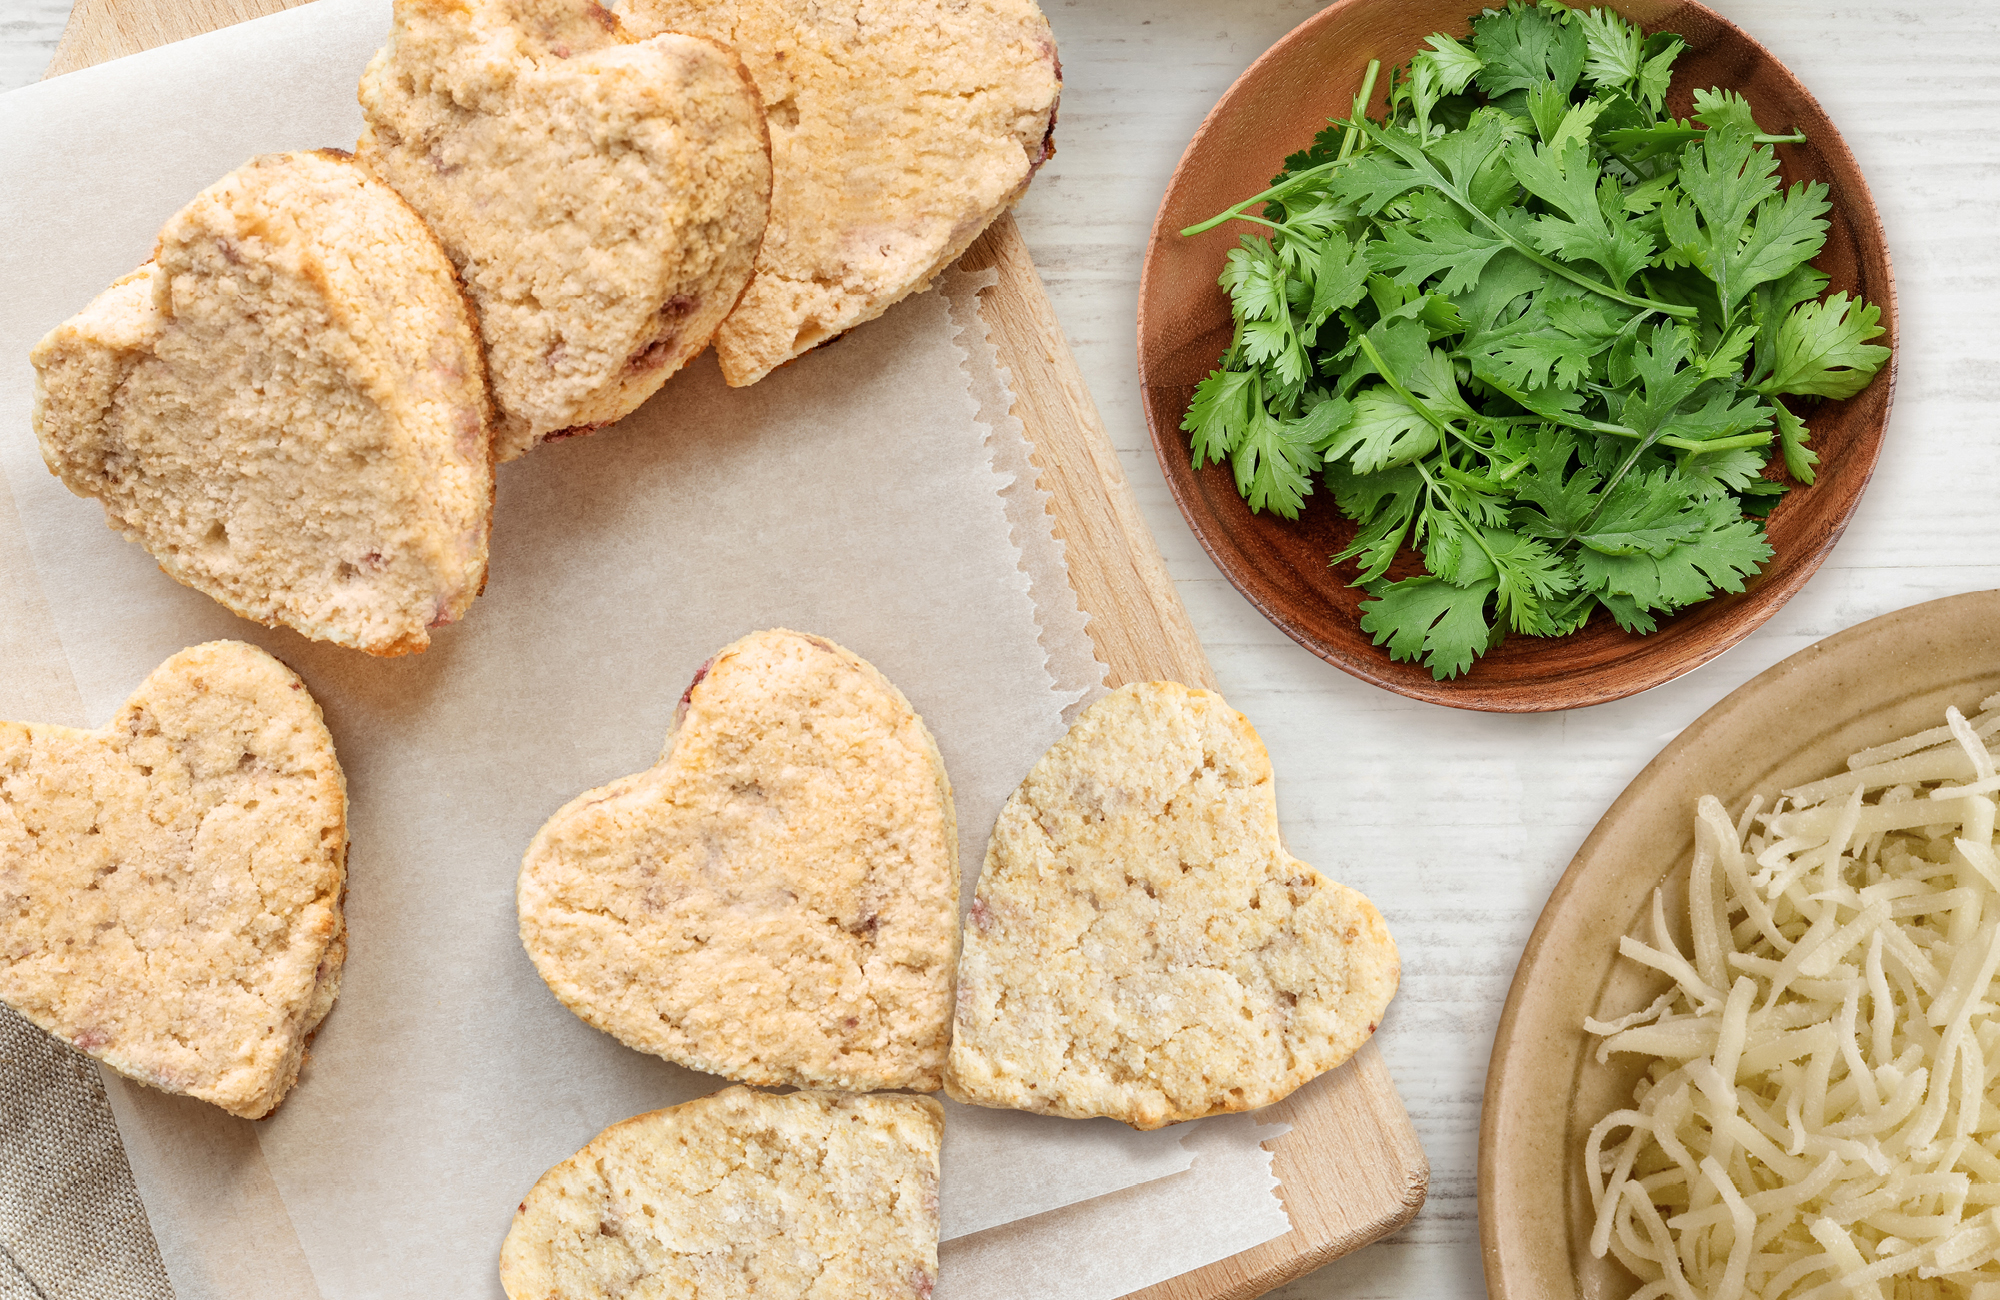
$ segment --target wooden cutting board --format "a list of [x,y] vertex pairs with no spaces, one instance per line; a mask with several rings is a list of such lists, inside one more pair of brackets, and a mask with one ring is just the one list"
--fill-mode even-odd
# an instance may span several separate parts
[[[1140,511],[1012,217],[1003,216],[973,245],[960,264],[967,270],[997,269],[999,283],[984,296],[985,314],[1002,363],[1011,370],[1016,414],[1026,427],[1059,538],[1064,538],[1070,578],[1110,684],[1166,678],[1213,689],[1214,676]],[[1373,1043],[1340,1068],[1266,1111],[1292,1128],[1269,1145],[1292,1231],[1273,1241],[1146,1289],[1127,1300],[1249,1300],[1401,1227],[1414,1217],[1427,1191],[1428,1165],[1408,1116]],[[56,75],[291,7],[302,0],[78,0],[47,74]]]

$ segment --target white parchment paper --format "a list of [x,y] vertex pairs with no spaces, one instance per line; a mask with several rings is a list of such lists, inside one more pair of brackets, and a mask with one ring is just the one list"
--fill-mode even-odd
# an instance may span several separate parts
[[[29,426],[32,342],[146,257],[160,223],[198,190],[258,151],[350,144],[359,130],[354,80],[389,26],[386,0],[326,1],[0,97],[0,469],[14,509],[0,512],[0,563],[17,614],[1,641],[26,693],[74,702],[75,715],[41,720],[98,726],[156,663],[189,643],[229,636],[261,643],[300,671],[326,711],[352,794],[348,964],[343,989],[298,1087],[272,1119],[252,1125],[112,1079],[112,1101],[180,1296],[498,1296],[493,1262],[515,1204],[541,1173],[612,1121],[713,1091],[717,1081],[630,1051],[560,1008],[536,976],[516,937],[512,890],[521,852],[542,821],[577,792],[652,763],[686,679],[710,652],[749,629],[783,624],[833,637],[878,665],[926,715],[954,779],[968,889],[1001,802],[1079,704],[1102,689],[1038,491],[1020,480],[1027,452],[972,305],[976,282],[921,296],[746,391],[727,390],[705,357],[619,428],[545,448],[501,470],[489,586],[466,619],[421,656],[385,662],[248,624],[169,580],[43,469]],[[1287,1230],[1260,1143],[1275,1131],[1224,1122],[1163,1134],[953,1109],[943,1199],[948,1234],[979,1245],[983,1284],[1012,1284],[1001,1253],[1028,1269],[1012,1291],[974,1290],[948,1269],[939,1300],[1036,1292],[1036,1258],[1090,1238],[1093,1266],[1081,1295],[1109,1297],[1252,1245]],[[1146,1216],[1177,1248],[1091,1228],[1138,1183],[1149,1189]]]

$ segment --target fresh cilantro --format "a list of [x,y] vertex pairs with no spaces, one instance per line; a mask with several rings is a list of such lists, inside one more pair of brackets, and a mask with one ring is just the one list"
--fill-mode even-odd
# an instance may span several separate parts
[[1773,372],[1761,391],[1844,399],[1859,392],[1888,357],[1889,349],[1866,342],[1882,333],[1879,308],[1838,293],[1823,301],[1807,301],[1794,308],[1784,319],[1778,331]]
[[[1632,633],[1714,593],[1740,591],[1771,556],[1760,521],[1791,486],[1812,483],[1818,460],[1800,404],[1853,397],[1888,360],[1877,307],[1836,292],[1810,263],[1825,245],[1829,204],[1821,184],[1780,185],[1775,147],[1803,136],[1769,134],[1740,93],[1697,89],[1691,119],[1666,118],[1662,103],[1681,40],[1642,32],[1610,8],[1571,9],[1556,0],[1511,0],[1474,18],[1465,40],[1439,34],[1388,79],[1384,115],[1367,118],[1380,69],[1371,63],[1350,117],[1327,124],[1266,189],[1185,234],[1239,218],[1258,227],[1229,257],[1220,281],[1232,299],[1236,328],[1229,350],[1196,389],[1183,423],[1195,464],[1227,463],[1249,507],[1296,519],[1319,480],[1357,533],[1335,557],[1367,592],[1361,626],[1397,660],[1422,660],[1439,679],[1461,674],[1505,634],[1564,635],[1601,612]],[[1389,582],[1391,566],[1414,551],[1426,572]]]

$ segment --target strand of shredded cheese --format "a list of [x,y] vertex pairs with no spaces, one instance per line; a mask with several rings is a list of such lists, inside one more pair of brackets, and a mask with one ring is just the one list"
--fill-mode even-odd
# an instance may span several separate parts
[[1620,954],[1666,974],[1675,987],[1642,1011],[1584,1026],[1602,1039],[1597,1059],[1628,1052],[1653,1058],[1630,1106],[1604,1117],[1590,1132],[1585,1159],[1595,1214],[1590,1250],[1614,1256],[1644,1283],[1632,1300],[2000,1300],[2000,1108],[1988,1099],[2000,1070],[2000,863],[1995,837],[2000,779],[1986,741],[2000,730],[2000,695],[1971,720],[1950,708],[1944,726],[1852,756],[1848,772],[1790,790],[1766,813],[1758,800],[1735,821],[1712,796],[1698,804],[1684,953],[1656,890],[1646,939],[1622,938]]

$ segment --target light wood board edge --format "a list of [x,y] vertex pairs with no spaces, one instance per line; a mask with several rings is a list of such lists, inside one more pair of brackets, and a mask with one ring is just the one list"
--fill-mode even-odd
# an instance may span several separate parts
[[[999,282],[983,298],[991,335],[1012,380],[1016,414],[1026,429],[1069,572],[1097,657],[1109,667],[1108,684],[1163,679],[1214,689],[1214,675],[1140,511],[1014,220],[1006,214],[976,241],[960,263],[965,270],[995,269]],[[1269,1144],[1292,1230],[1264,1245],[1136,1292],[1127,1300],[1249,1300],[1399,1228],[1414,1218],[1428,1189],[1428,1162],[1379,1053],[1371,1041],[1348,1063],[1264,1112],[1293,1126]],[[305,0],[78,0],[46,75],[52,76],[292,7]]]
[[307,0],[77,0],[44,78],[51,77],[290,8]]
[[[1165,678],[1214,689],[1214,675],[1145,522],[1015,223],[1008,214],[977,239],[960,264],[966,270],[996,269],[999,281],[981,302],[1000,360],[1009,368],[1016,413],[1027,432],[1072,582],[1098,656],[1110,669],[1109,684]],[[1428,1162],[1380,1055],[1371,1041],[1350,1062],[1263,1112],[1293,1128],[1269,1144],[1293,1231],[1255,1248],[1134,1293],[1128,1300],[1249,1300],[1401,1227],[1415,1217],[1428,1189]]]

